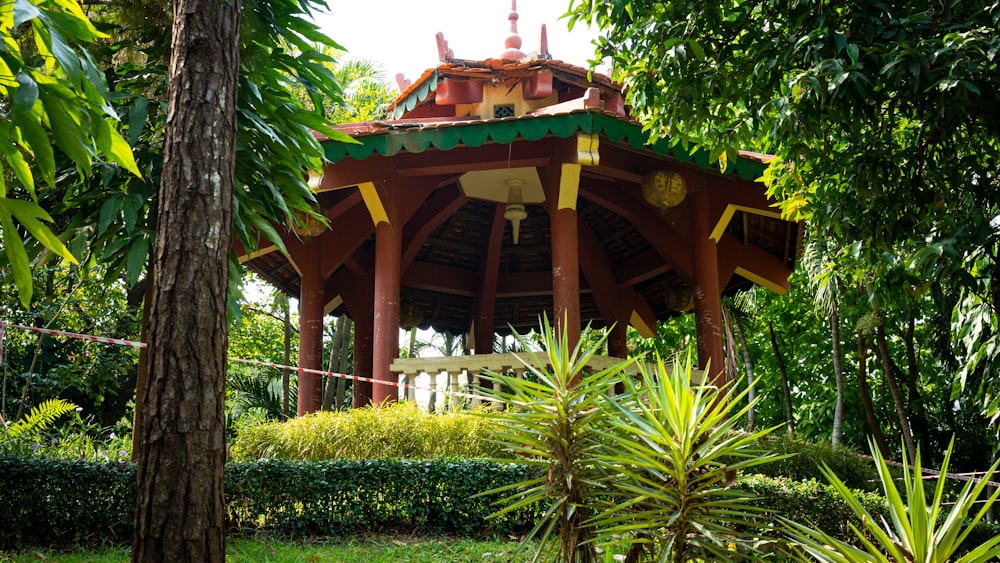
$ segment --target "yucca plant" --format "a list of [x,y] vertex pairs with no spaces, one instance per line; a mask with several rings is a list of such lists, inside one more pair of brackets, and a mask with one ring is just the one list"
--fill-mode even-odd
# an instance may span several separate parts
[[[587,373],[587,363],[601,348],[603,338],[582,349],[580,345],[569,350],[565,331],[557,336],[544,317],[541,324],[543,353],[526,352],[533,362],[523,362],[534,377],[522,378],[487,373],[486,378],[494,383],[494,391],[489,391],[492,397],[506,403],[506,409],[500,413],[487,414],[501,425],[496,437],[509,450],[519,455],[519,462],[539,466],[537,476],[517,484],[490,491],[484,494],[507,493],[498,516],[523,507],[539,506],[541,516],[524,541],[538,540],[533,561],[545,560],[572,563],[595,563],[601,560],[594,543],[595,531],[592,523],[588,525],[597,496],[604,490],[596,457],[602,447],[595,430],[606,422],[597,404],[611,389],[628,362],[594,373]],[[519,337],[521,348],[528,351],[529,345]],[[558,541],[549,541],[557,533]]]
[[[954,437],[947,450],[931,499],[927,500],[918,449],[913,470],[904,465],[903,480],[905,498],[900,492],[879,449],[870,443],[886,499],[891,522],[874,518],[855,497],[854,493],[825,465],[823,470],[826,477],[862,523],[862,528],[850,525],[861,548],[830,536],[803,523],[786,521],[790,534],[796,541],[800,560],[846,563],[851,562],[936,563],[941,562],[970,563],[994,561],[1000,556],[1000,535],[977,546],[966,548],[961,546],[975,526],[985,515],[1000,494],[1000,488],[991,495],[976,509],[975,504],[987,486],[988,477],[977,482],[967,481],[948,512],[944,512],[946,474],[954,443]],[[999,466],[999,461],[986,474],[993,475]]]
[[591,519],[606,534],[618,536],[629,545],[626,562],[653,561],[666,562],[755,560],[756,546],[763,538],[745,531],[757,509],[750,504],[750,495],[730,488],[740,473],[776,458],[756,448],[756,443],[775,428],[748,433],[736,431],[752,403],[746,400],[747,389],[741,392],[734,386],[691,385],[691,359],[668,369],[658,357],[655,372],[642,367],[638,382],[626,379],[626,394],[599,402],[611,428],[598,431],[609,446],[599,457],[611,503]]

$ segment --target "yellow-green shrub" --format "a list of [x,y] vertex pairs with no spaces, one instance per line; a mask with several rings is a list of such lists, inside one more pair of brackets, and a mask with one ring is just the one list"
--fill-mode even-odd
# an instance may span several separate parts
[[320,412],[282,422],[267,423],[242,430],[230,453],[234,461],[266,459],[309,460],[406,458],[421,459],[441,457],[459,457],[472,458],[501,456],[501,451],[489,439],[494,430],[489,418],[465,412],[430,414],[420,409],[412,402],[404,402],[384,408],[369,408],[332,412]]

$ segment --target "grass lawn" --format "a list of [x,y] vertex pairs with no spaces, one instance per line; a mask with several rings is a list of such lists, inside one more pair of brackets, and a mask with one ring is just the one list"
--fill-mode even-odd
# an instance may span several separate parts
[[[520,543],[512,541],[478,541],[461,538],[388,536],[331,539],[317,542],[283,542],[275,540],[227,539],[227,561],[235,563],[370,563],[475,562],[490,563],[494,562],[519,563],[531,561],[531,554],[527,550],[514,558]],[[34,549],[14,554],[0,553],[0,563],[22,563],[42,561],[68,563],[125,563],[129,561],[130,548],[125,547],[96,550],[63,552]]]

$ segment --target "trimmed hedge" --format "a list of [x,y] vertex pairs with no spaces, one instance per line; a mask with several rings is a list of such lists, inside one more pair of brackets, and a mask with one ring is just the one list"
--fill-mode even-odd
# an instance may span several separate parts
[[134,465],[123,463],[110,464],[39,457],[23,457],[1,455],[0,463],[0,550],[24,546],[60,546],[77,544],[120,543],[131,541],[132,534],[136,476]]
[[[479,460],[439,459],[431,460],[392,460],[301,462],[277,460],[227,464],[225,475],[227,530],[231,535],[265,530],[272,534],[294,537],[336,535],[362,529],[369,531],[400,529],[414,532],[485,536],[520,535],[530,527],[537,512],[528,507],[495,520],[486,518],[497,509],[494,496],[477,496],[480,492],[520,481],[535,468],[519,464],[506,464]],[[131,539],[135,478],[134,465],[5,456],[0,457],[0,550],[16,550],[25,548],[127,543]],[[781,529],[778,516],[812,524],[839,538],[849,539],[847,506],[827,485],[758,476],[742,477],[735,487],[756,496],[754,504],[765,510],[753,524],[762,531]],[[1000,525],[980,525],[972,534],[969,545],[975,545],[1000,532]],[[862,501],[875,515],[884,513],[884,501],[875,494],[862,494]]]
[[476,496],[482,492],[525,479],[529,467],[478,460],[436,459],[432,460],[390,460],[301,462],[277,460],[227,465],[226,477],[227,525],[230,531],[265,530],[292,536],[337,535],[357,529],[378,530],[402,528],[430,532],[464,535],[518,535],[529,530],[536,515],[532,510],[513,511],[501,518],[486,519],[496,508],[497,495]]
[[[834,537],[849,540],[853,538],[850,523],[860,527],[861,523],[853,514],[847,503],[837,495],[832,487],[814,480],[798,481],[782,478],[774,478],[762,475],[754,475],[739,479],[737,487],[755,497],[751,504],[766,511],[755,521],[757,529],[774,531],[769,535],[782,536],[780,518],[784,518],[820,529]],[[855,495],[864,507],[876,518],[888,516],[886,500],[878,494],[856,490]]]
[[[494,520],[486,517],[497,509],[494,496],[476,496],[481,492],[525,479],[528,466],[479,460],[439,459],[431,460],[393,460],[302,462],[276,460],[227,464],[224,478],[228,533],[264,530],[278,535],[296,537],[344,534],[358,529],[373,531],[397,529],[446,534],[486,536],[519,535],[529,530],[535,516],[531,509],[519,510]],[[47,547],[125,543],[131,541],[135,496],[136,466],[5,455],[0,457],[0,526],[0,551],[32,546]]]
[[865,491],[881,493],[881,481],[874,463],[870,458],[863,457],[857,452],[845,447],[833,447],[828,444],[815,444],[799,441],[784,435],[771,434],[756,445],[762,450],[778,454],[790,454],[790,457],[770,462],[756,468],[760,473],[777,478],[784,478],[797,481],[807,481],[813,479],[825,483],[826,481],[820,469],[822,464],[828,465],[837,476],[850,488]]

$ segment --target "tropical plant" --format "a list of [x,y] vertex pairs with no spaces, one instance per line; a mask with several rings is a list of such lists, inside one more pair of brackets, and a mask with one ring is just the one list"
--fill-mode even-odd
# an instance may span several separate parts
[[[484,494],[507,493],[503,508],[497,512],[497,516],[532,505],[542,506],[542,515],[524,541],[538,539],[534,561],[545,559],[569,563],[588,563],[600,561],[595,544],[595,529],[591,520],[597,497],[604,489],[601,468],[594,462],[603,446],[598,439],[597,429],[606,424],[605,414],[597,407],[613,386],[626,362],[595,373],[586,373],[589,360],[602,348],[603,338],[584,349],[579,345],[569,350],[566,331],[556,336],[547,319],[543,319],[540,327],[544,352],[529,351],[534,347],[518,335],[519,343],[531,362],[524,361],[526,368],[533,377],[520,378],[491,373],[483,376],[494,384],[488,394],[507,405],[502,414],[491,413],[500,427],[496,440],[523,458],[521,462],[540,467],[541,471],[522,482],[492,490]],[[558,542],[548,541],[558,533]]]
[[669,370],[659,358],[654,372],[640,364],[641,376],[637,383],[625,377],[626,394],[601,400],[602,413],[610,423],[607,430],[597,429],[607,447],[599,456],[611,505],[595,515],[590,522],[600,526],[602,534],[622,537],[630,546],[627,562],[644,560],[680,562],[699,560],[729,560],[754,557],[755,543],[761,542],[758,529],[743,533],[737,530],[761,511],[753,507],[749,494],[731,488],[739,474],[776,458],[755,445],[776,427],[749,433],[735,431],[753,404],[746,401],[747,390],[732,384],[718,387],[691,384],[691,357],[684,362],[675,362]]
[[[232,391],[233,405],[232,416],[239,417],[252,411],[262,416],[267,420],[274,420],[283,419],[282,400],[282,391],[280,379],[280,373],[269,373],[275,370],[265,369],[246,369],[234,371],[230,370],[227,377],[227,388]],[[290,399],[296,397],[295,388],[290,388]]]
[[[988,484],[988,479],[967,482],[954,500],[950,510],[944,512],[947,472],[954,441],[949,445],[930,500],[926,496],[919,452],[915,457],[915,467],[903,466],[903,482],[905,497],[901,494],[879,449],[873,443],[869,445],[875,458],[891,521],[874,518],[850,490],[828,467],[824,466],[824,474],[862,523],[863,527],[851,526],[861,549],[801,523],[785,520],[790,534],[797,542],[801,559],[836,563],[877,562],[909,563],[917,561],[929,563],[946,562],[968,563],[994,561],[1000,554],[1000,534],[968,550],[961,545],[987,513],[1000,494],[999,488],[976,509],[977,504]],[[996,462],[985,474],[993,475],[1000,463]]]

